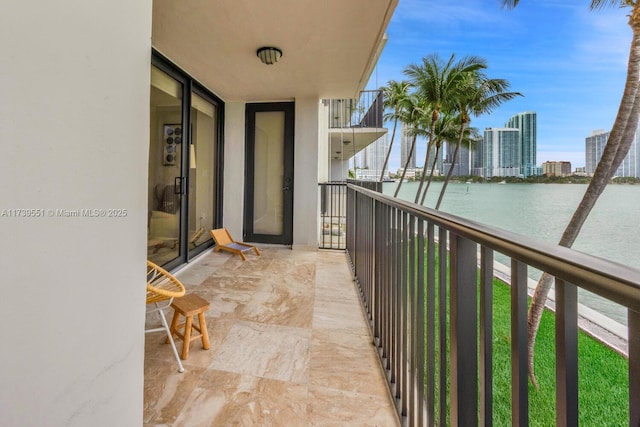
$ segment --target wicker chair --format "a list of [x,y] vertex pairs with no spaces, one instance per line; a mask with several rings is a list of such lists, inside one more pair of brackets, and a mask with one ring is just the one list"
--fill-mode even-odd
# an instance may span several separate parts
[[174,298],[182,297],[185,293],[185,289],[181,282],[168,272],[150,261],[147,261],[147,282],[146,291],[147,314],[158,312],[163,327],[146,329],[145,333],[165,331],[167,335],[167,340],[171,345],[175,357],[178,363],[180,373],[185,371],[179,356],[169,327],[163,311],[170,306]]

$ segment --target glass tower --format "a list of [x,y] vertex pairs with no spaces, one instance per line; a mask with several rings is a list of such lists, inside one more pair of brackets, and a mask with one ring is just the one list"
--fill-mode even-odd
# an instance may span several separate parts
[[[591,132],[591,135],[585,138],[585,160],[586,174],[593,175],[602,155],[610,134],[611,133],[600,129]],[[640,178],[640,132],[636,131],[633,141],[630,147],[629,151],[616,171],[615,176],[624,177],[633,177]]]
[[537,113],[532,111],[527,111],[515,115],[509,119],[505,126],[507,128],[514,128],[519,130],[519,143],[521,147],[520,170],[520,174],[525,177],[532,175],[535,170],[537,159],[536,153],[537,149]]
[[[408,158],[413,139],[413,136],[410,131],[406,128],[404,124],[401,124],[400,132],[401,138],[401,163],[400,167],[404,168]],[[406,169],[416,169],[416,151],[414,147],[414,151],[412,154]]]
[[484,132],[483,148],[484,166],[484,177],[488,178],[496,176],[517,176],[521,174],[520,168],[521,156],[520,131],[515,128],[486,128]]

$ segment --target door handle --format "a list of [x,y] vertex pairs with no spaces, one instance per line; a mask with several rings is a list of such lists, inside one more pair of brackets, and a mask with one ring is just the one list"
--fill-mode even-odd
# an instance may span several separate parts
[[184,187],[185,182],[185,178],[181,177],[175,177],[174,180],[174,194],[181,194],[181,195],[185,193],[185,185]]

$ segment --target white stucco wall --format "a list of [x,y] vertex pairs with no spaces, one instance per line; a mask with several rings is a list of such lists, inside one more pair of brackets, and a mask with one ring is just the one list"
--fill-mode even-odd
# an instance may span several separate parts
[[[3,144],[0,159],[0,269],[2,288],[0,303],[0,426],[142,426],[143,391],[147,188],[149,129],[149,96],[151,0],[101,2],[4,0],[1,5],[0,46],[0,136]],[[96,209],[127,216],[57,217],[54,210]],[[14,209],[33,209],[34,218]]]
[[340,159],[336,160],[332,159],[330,162],[330,181],[344,181],[348,179],[348,172],[350,164],[350,160],[342,160]]
[[329,181],[330,173],[330,166],[329,162],[330,158],[329,147],[329,119],[328,121],[329,111],[328,104],[324,105],[322,102],[319,104],[318,117],[319,126],[318,131],[318,182],[321,183]]
[[245,137],[245,102],[228,102],[225,104],[224,181],[223,224],[235,239],[241,240],[243,235],[244,201]]
[[319,117],[320,101],[316,98],[297,98],[295,105],[295,141],[294,164],[294,213],[293,236],[293,248],[318,248],[319,222],[318,185],[318,166],[319,148],[318,144],[319,132]]

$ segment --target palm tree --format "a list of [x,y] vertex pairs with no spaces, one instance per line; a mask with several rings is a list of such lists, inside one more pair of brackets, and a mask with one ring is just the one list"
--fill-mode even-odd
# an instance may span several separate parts
[[510,84],[506,79],[490,79],[477,69],[465,73],[458,81],[458,89],[451,100],[453,106],[459,115],[459,138],[456,144],[451,164],[440,193],[435,209],[439,209],[454,169],[460,147],[467,134],[469,139],[478,139],[478,131],[467,133],[468,127],[472,115],[476,117],[489,113],[505,102],[521,95],[517,92],[508,92]]
[[383,181],[384,177],[384,173],[387,167],[395,136],[398,121],[401,114],[401,108],[403,104],[403,100],[408,96],[409,83],[406,81],[399,82],[391,79],[383,89],[382,87],[384,98],[383,103],[384,109],[390,108],[392,111],[385,114],[384,121],[393,120],[394,122],[392,135],[381,172],[380,181]]
[[[628,62],[625,86],[618,111],[610,135],[592,179],[581,201],[569,222],[559,242],[560,246],[571,247],[595,204],[622,161],[627,155],[637,129],[640,113],[640,93],[639,89],[640,71],[640,2],[636,0],[592,0],[590,4],[591,10],[603,8],[607,6],[630,7],[631,11],[628,22],[632,32],[632,36]],[[545,273],[540,279],[536,287],[528,315],[528,368],[531,381],[537,387],[534,370],[534,353],[535,341],[545,303],[554,278]],[[503,5],[508,8],[516,7],[519,0],[503,0]]]
[[[423,169],[423,171],[427,170],[429,156],[435,135],[435,129],[436,123],[442,111],[448,109],[452,100],[459,89],[459,83],[467,73],[486,68],[486,60],[475,56],[466,56],[458,61],[453,53],[446,62],[437,54],[432,54],[423,58],[422,64],[412,64],[403,71],[409,78],[416,91],[431,107],[431,125]],[[425,173],[423,172],[415,198],[416,204],[421,193],[424,181]]]
[[446,113],[441,115],[436,124],[433,145],[435,149],[434,157],[432,161],[429,176],[421,197],[419,203],[423,205],[435,171],[440,151],[443,143],[456,140],[458,136],[458,126],[456,122],[458,116],[454,116]]
[[403,100],[404,105],[401,110],[403,113],[400,119],[404,124],[408,125],[408,129],[409,133],[412,137],[412,143],[404,165],[402,174],[395,191],[394,196],[396,198],[398,194],[405,177],[410,160],[415,150],[416,141],[418,136],[425,134],[425,129],[429,127],[429,121],[431,117],[428,113],[429,111],[428,105],[426,105],[425,99],[414,93],[410,95]]

